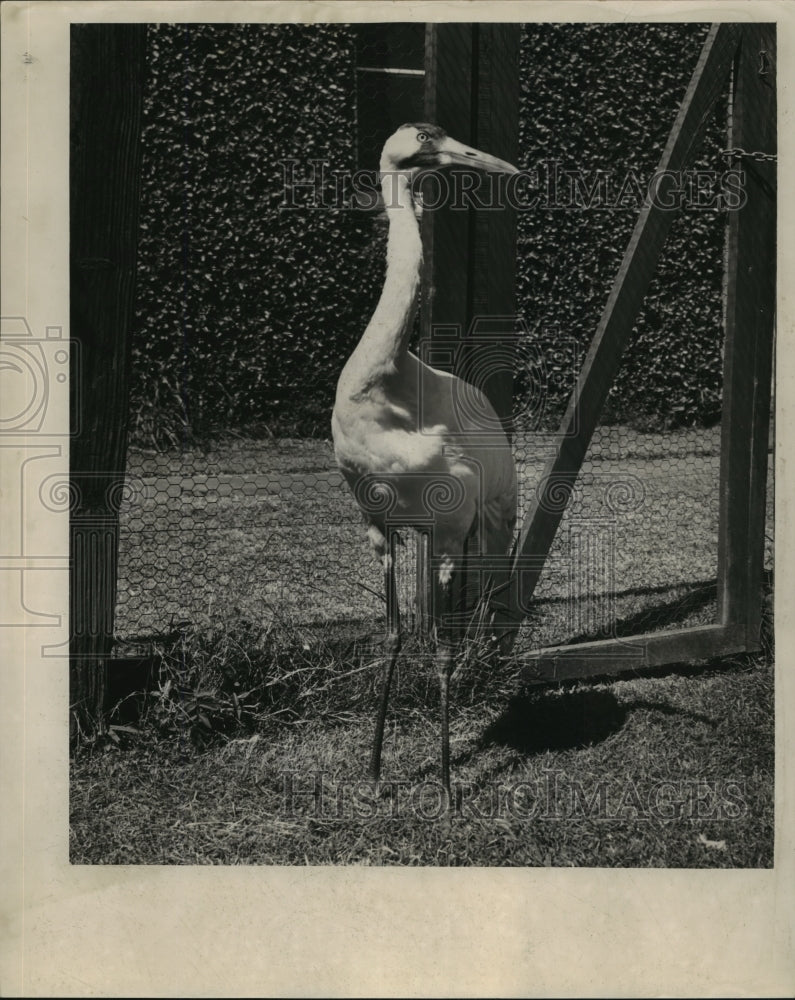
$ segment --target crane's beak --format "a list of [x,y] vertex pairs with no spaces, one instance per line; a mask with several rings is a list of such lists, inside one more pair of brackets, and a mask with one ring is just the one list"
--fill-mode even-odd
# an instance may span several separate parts
[[468,146],[449,137],[445,137],[438,145],[439,160],[442,165],[452,164],[463,165],[488,172],[511,174],[516,174],[520,171],[508,162]]

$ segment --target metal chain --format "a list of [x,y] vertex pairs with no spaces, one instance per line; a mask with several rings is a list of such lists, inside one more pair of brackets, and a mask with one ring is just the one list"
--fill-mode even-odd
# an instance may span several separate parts
[[[777,162],[777,155],[760,151],[747,151],[741,147],[731,147],[721,151],[720,155],[728,161],[735,159],[748,159],[758,162]],[[769,55],[766,49],[761,49],[759,53],[759,64],[757,72],[761,76],[767,76],[770,71],[770,64]],[[727,123],[729,136],[731,139],[733,128],[733,103],[732,99],[734,91],[733,79],[734,69],[732,66],[732,80],[729,93],[728,119]]]
[[759,162],[773,162],[777,160],[777,155],[758,151],[749,152],[740,147],[735,147],[720,151],[720,155],[728,159],[740,159],[744,158]]

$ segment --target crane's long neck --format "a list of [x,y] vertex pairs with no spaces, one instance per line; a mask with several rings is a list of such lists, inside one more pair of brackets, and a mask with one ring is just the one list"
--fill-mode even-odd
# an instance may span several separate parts
[[347,366],[349,370],[364,385],[371,385],[384,375],[392,374],[399,360],[407,351],[417,307],[422,265],[422,246],[419,224],[411,191],[409,174],[400,172],[383,172],[381,186],[389,222],[385,284],[373,315]]

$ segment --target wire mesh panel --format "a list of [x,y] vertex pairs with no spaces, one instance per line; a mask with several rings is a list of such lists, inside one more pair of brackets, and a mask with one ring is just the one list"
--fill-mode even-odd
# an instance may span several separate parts
[[123,567],[116,624],[120,634],[166,631],[177,622],[201,615],[287,616],[292,620],[308,622],[371,617],[377,612],[380,581],[374,561],[364,546],[361,519],[349,500],[327,442],[284,440],[275,445],[266,443],[224,448],[222,452],[146,453],[134,449],[130,457],[127,496],[122,512],[120,559]]
[[[379,214],[355,210],[344,174],[358,167],[376,169],[379,146],[398,123],[422,118],[424,26],[160,25],[152,33],[143,150],[150,180],[144,185],[137,340],[134,346],[133,438],[120,529],[117,635],[122,640],[162,633],[185,619],[237,615],[256,620],[279,614],[301,623],[382,620],[384,612],[382,571],[369,549],[360,512],[336,468],[328,435],[335,380],[371,316],[384,277],[385,230]],[[546,564],[522,641],[525,647],[715,621],[722,381],[722,282],[725,223],[731,189],[721,185],[727,109],[722,99],[708,127],[704,150],[681,189],[682,204]],[[567,25],[525,25],[521,40],[520,166],[529,178],[518,213],[516,349],[514,443],[521,517],[532,499],[555,446],[554,436],[637,217],[645,186],[656,166],[708,29],[706,25]],[[399,549],[400,608],[410,629],[415,611],[416,548],[410,531]],[[253,76],[237,85],[229,61],[253,66]],[[321,92],[333,103],[320,126],[314,121]],[[768,513],[768,564],[772,558],[772,513]],[[325,81],[311,71],[322,56]]]
[[[670,247],[648,294],[652,312],[667,288],[675,288],[686,302],[701,296],[700,315],[684,338],[663,319],[660,331],[649,331],[645,313],[639,320],[632,343],[622,361],[605,412],[598,423],[535,593],[538,603],[559,608],[527,639],[544,644],[593,639],[612,634],[630,635],[661,628],[702,624],[716,620],[715,583],[717,573],[720,452],[720,424],[711,416],[693,426],[677,425],[675,413],[643,410],[654,402],[633,391],[633,373],[675,368],[683,338],[687,340],[680,362],[687,376],[697,379],[700,397],[710,408],[721,403],[722,374],[719,361],[722,354],[721,293],[722,240],[725,217],[716,213],[706,225],[694,226],[692,217],[683,213],[670,235]],[[554,453],[555,439],[541,430],[516,434],[515,449],[525,509],[543,475],[545,463]],[[672,282],[668,270],[681,245],[689,243],[689,254],[713,267]],[[677,382],[675,373],[670,402],[676,407]],[[712,277],[710,292],[703,296],[704,277]],[[698,348],[703,347],[707,363],[699,367]],[[577,371],[569,369],[572,390]],[[678,391],[688,391],[683,381]]]
[[[422,116],[424,26],[236,25],[161,25],[150,28],[144,142],[147,179],[144,185],[139,270],[138,327],[134,344],[133,437],[121,523],[116,634],[121,641],[162,634],[179,622],[234,615],[263,621],[275,615],[306,624],[384,616],[381,573],[366,541],[361,515],[336,468],[328,436],[335,381],[374,307],[383,270],[385,231],[379,214],[358,210],[354,171],[377,171],[377,153],[391,127]],[[411,545],[401,548],[404,616],[413,611]]]
[[319,622],[381,615],[379,570],[367,548],[360,516],[337,471],[328,439],[335,381],[374,305],[383,271],[383,231],[374,216],[354,209],[352,180],[357,166],[357,46],[353,28],[343,25],[150,25],[143,137],[145,176],[143,187],[136,332],[133,342],[132,444],[128,464],[128,486],[121,512],[117,636],[123,640],[166,632],[175,622],[238,614],[260,621],[279,614],[293,621]]
[[[217,616],[266,621],[275,618],[311,625],[345,621],[374,621],[384,616],[382,572],[366,540],[363,520],[336,466],[329,442],[283,439],[277,442],[226,443],[218,450],[156,453],[131,449],[125,495],[121,508],[120,573],[116,627],[121,639],[169,633],[178,623]],[[398,553],[401,607],[408,628],[414,627],[416,548],[412,532],[405,532]]]
[[[356,171],[376,172],[382,142],[400,123],[424,118],[425,25],[408,23],[347,26],[251,25],[160,25],[149,36],[150,79],[145,112],[144,147],[150,180],[144,189],[132,447],[121,531],[117,635],[122,639],[167,631],[175,622],[215,615],[282,616],[304,623],[375,619],[384,612],[381,571],[367,543],[362,518],[334,463],[328,436],[335,381],[374,308],[383,271],[386,232],[382,212],[362,211]],[[404,625],[412,629],[415,617],[416,540],[409,530],[398,550],[398,576]],[[229,68],[243,60],[246,76],[229,77]],[[206,442],[220,436],[226,443],[210,449]],[[140,447],[153,439],[160,451]]]
[[[551,548],[534,596],[539,605],[557,606],[560,610],[537,622],[528,641],[545,646],[571,640],[586,641],[614,634],[631,635],[666,627],[704,624],[715,620],[720,449],[718,428],[647,434],[627,426],[599,426]],[[538,482],[541,474],[537,462],[528,461],[525,442],[517,440],[517,459],[527,478]]]
[[[620,311],[636,292],[631,283],[641,281],[660,231],[668,235],[628,343],[611,359],[598,340],[590,350],[588,366],[576,381],[580,364],[565,365],[581,348],[576,335],[555,317],[589,309],[594,285],[577,268],[568,299],[548,295],[541,303],[552,308],[531,337],[545,356],[549,409],[555,411],[555,389],[578,386],[558,435],[545,435],[543,420],[529,406],[515,446],[528,507],[534,511],[529,535],[541,543],[545,522],[560,523],[535,593],[538,604],[552,603],[562,611],[539,617],[530,645],[556,645],[724,623],[718,604],[718,558],[723,543],[721,506],[727,490],[719,420],[727,421],[737,401],[724,405],[723,392],[725,245],[728,221],[743,204],[742,179],[725,161],[728,77],[737,37],[712,29],[660,162],[662,168],[656,174],[655,117],[633,116],[628,125],[635,145],[627,148],[618,179],[616,160],[601,168],[597,137],[578,132],[577,150],[594,153],[585,164],[553,162],[546,167],[546,235],[576,227],[586,251],[600,229],[603,246],[608,225],[618,234],[617,249],[629,246],[597,336],[620,330]],[[589,25],[584,29],[600,60],[600,74],[608,73],[616,35]],[[641,215],[631,239],[622,214],[636,201],[631,223],[651,196],[656,218]],[[519,245],[538,246],[538,235],[528,231],[540,215],[523,217]],[[683,163],[677,149],[692,148],[706,120],[703,153]],[[596,90],[600,122],[610,124],[612,95]],[[560,290],[563,272],[546,258],[543,279]],[[621,34],[624,60],[647,29]],[[596,412],[587,395],[602,399],[600,385],[609,377],[609,393]],[[768,479],[768,526],[772,532],[772,485]],[[670,231],[663,217],[668,210],[680,212]],[[606,259],[591,251],[596,278]],[[559,58],[567,39],[556,38],[555,56]],[[580,463],[579,440],[590,440]],[[570,212],[563,223],[554,218],[561,208]],[[528,475],[538,486],[535,498],[528,488]],[[564,118],[561,150],[568,145]],[[521,392],[527,372],[517,371]],[[577,470],[574,490],[568,464]],[[592,435],[588,421],[597,416]],[[709,122],[706,109],[716,107]],[[723,97],[716,89],[725,80]]]

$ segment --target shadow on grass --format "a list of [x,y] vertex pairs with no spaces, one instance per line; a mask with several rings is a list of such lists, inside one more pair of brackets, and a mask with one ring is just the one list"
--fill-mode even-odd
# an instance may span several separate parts
[[626,720],[627,708],[608,692],[596,691],[566,692],[555,697],[520,696],[512,699],[501,716],[490,724],[479,740],[480,749],[492,745],[501,745],[529,754],[550,750],[573,749],[600,742],[619,730]]
[[[717,601],[717,580],[703,580],[691,584],[687,593],[664,603],[647,608],[625,618],[617,620],[609,625],[610,637],[625,638],[673,627],[680,624],[691,616]],[[625,589],[605,596],[620,598],[634,595],[645,596],[670,591],[676,584],[662,586]],[[566,645],[594,641],[605,638],[605,631],[578,634],[567,641]],[[763,598],[768,601],[773,592],[773,572],[766,569],[762,579]],[[763,627],[770,624],[763,619]]]
[[[630,637],[648,632],[661,630],[675,626],[715,601],[717,596],[717,584],[715,580],[698,582],[684,595],[662,604],[652,606],[627,617],[611,623],[609,627],[610,637],[621,638]],[[605,638],[605,630],[597,632],[591,632],[578,635],[567,641],[566,645],[593,641]],[[614,593],[612,597],[621,597],[631,594],[645,595],[670,590],[670,586],[658,588],[641,588]]]
[[523,695],[512,699],[501,716],[489,725],[478,742],[478,751],[492,745],[504,746],[525,754],[535,754],[547,751],[574,749],[601,743],[622,728],[631,712],[640,709],[672,716],[682,716],[714,727],[716,722],[708,716],[676,708],[667,703],[641,700],[625,703],[620,702],[612,693],[605,691],[581,690],[552,695],[548,693]]

